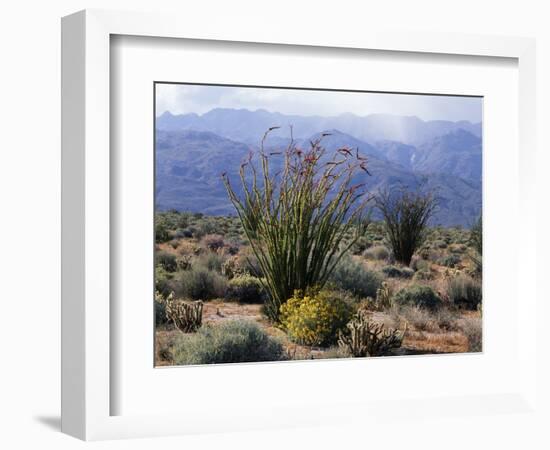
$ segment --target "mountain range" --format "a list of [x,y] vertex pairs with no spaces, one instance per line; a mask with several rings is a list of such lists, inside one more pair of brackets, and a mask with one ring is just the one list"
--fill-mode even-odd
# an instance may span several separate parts
[[289,143],[291,126],[296,145],[306,146],[321,133],[329,133],[321,142],[329,155],[341,147],[359,148],[360,153],[367,156],[370,176],[364,174],[358,175],[372,192],[385,187],[405,186],[413,189],[421,185],[437,194],[439,206],[431,223],[446,226],[470,226],[480,214],[482,197],[481,188],[482,156],[481,123],[441,121],[424,121],[418,118],[386,115],[371,115],[363,117],[347,114],[331,117],[286,115],[260,110],[215,109],[202,115],[193,114],[175,115],[167,112],[158,117],[156,123],[156,205],[159,210],[173,209],[193,211],[216,215],[234,214],[234,210],[228,199],[219,174],[225,172],[236,181],[240,162],[252,151],[256,151],[267,129],[274,126],[282,127],[269,134],[264,144],[268,149],[279,149]]

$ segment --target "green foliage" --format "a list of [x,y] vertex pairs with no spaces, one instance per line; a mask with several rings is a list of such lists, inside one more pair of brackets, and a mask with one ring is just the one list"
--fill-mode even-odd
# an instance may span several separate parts
[[453,254],[449,254],[439,259],[438,262],[441,265],[446,267],[453,268],[457,267],[460,263],[461,262],[461,258],[457,255]]
[[433,247],[439,249],[444,249],[448,247],[448,245],[445,241],[441,240],[437,240],[433,242]]
[[367,236],[360,236],[355,242],[350,249],[350,252],[355,255],[359,255],[363,253],[371,244],[366,237]]
[[175,281],[172,285],[176,296],[179,298],[188,298],[196,300],[206,300],[224,297],[227,285],[227,280],[216,272],[207,269],[201,266],[197,266],[185,271],[178,272]]
[[265,291],[262,284],[259,279],[248,274],[234,276],[229,282],[226,294],[226,298],[230,300],[235,300],[244,303],[262,303],[265,299]]
[[392,265],[382,267],[381,271],[388,277],[393,278],[402,278],[407,279],[412,278],[414,274],[413,270],[407,267],[399,267]]
[[476,310],[482,301],[482,287],[480,282],[469,277],[465,276],[458,276],[449,280],[448,284],[447,293],[450,301],[457,306],[471,310]]
[[348,323],[346,332],[340,332],[338,343],[341,349],[346,353],[354,357],[371,357],[387,355],[393,349],[401,347],[407,329],[403,331],[391,329],[389,330],[385,329],[384,325],[371,322],[362,314],[358,314],[355,318]]
[[224,237],[218,234],[210,234],[203,237],[202,242],[210,251],[215,252],[219,250],[224,247]]
[[433,280],[434,278],[434,272],[433,274],[431,270],[420,269],[422,270],[419,270],[414,273],[413,280],[424,281]]
[[163,325],[167,324],[169,320],[166,313],[166,303],[163,295],[158,291],[156,291],[155,296],[154,304],[155,324],[156,326]]
[[430,309],[437,309],[441,304],[442,300],[434,291],[431,287],[422,285],[411,285],[413,286],[405,287],[396,293],[393,298],[394,303],[398,305],[413,305]]
[[469,243],[480,256],[482,255],[483,246],[482,219],[481,215],[476,222],[472,227],[470,235]]
[[377,245],[367,249],[363,254],[364,257],[369,260],[388,260],[390,257],[390,252],[386,247],[381,245]]
[[176,256],[171,253],[164,251],[160,250],[155,253],[156,264],[161,267],[168,272],[175,272],[177,269],[177,263]]
[[434,196],[430,193],[426,194],[419,192],[410,192],[404,189],[396,191],[382,191],[375,199],[375,205],[384,218],[386,236],[396,260],[404,265],[408,266],[415,251],[420,248],[426,237],[428,221],[435,211],[436,203]]
[[284,349],[280,342],[270,337],[254,322],[242,320],[233,320],[215,325],[209,325],[201,327],[196,333],[188,335],[182,335],[175,345],[174,354],[174,362],[179,365],[229,363],[275,361],[284,359]]
[[155,289],[164,296],[168,296],[172,290],[171,281],[175,274],[168,272],[160,266],[155,266]]
[[297,291],[294,296],[281,306],[281,324],[292,341],[300,344],[312,346],[326,346],[336,343],[339,331],[343,329],[351,317],[352,311],[349,305],[338,297],[327,291],[323,291],[303,296]]
[[158,243],[162,243],[167,241],[170,240],[170,235],[168,231],[168,229],[164,223],[159,223],[155,225],[155,241]]
[[480,216],[478,220],[471,229],[469,241],[470,246],[475,250],[470,254],[470,258],[474,264],[477,273],[479,276],[482,272],[482,251],[483,247],[482,242],[482,217]]
[[[366,171],[366,160],[356,152],[345,148],[339,149],[331,159],[323,158],[325,151],[321,144],[321,138],[312,142],[308,150],[299,149],[292,141],[284,152],[272,152],[268,154],[264,151],[263,140],[259,156],[259,167],[252,154],[240,167],[240,189],[234,191],[228,176],[223,177],[229,197],[238,214],[245,232],[263,273],[269,298],[265,305],[265,310],[269,318],[278,322],[280,308],[295,291],[323,287],[340,259],[366,231],[369,222],[362,217],[366,204],[364,185],[353,185],[353,178],[359,169]],[[278,165],[276,158],[283,159],[281,170],[275,174],[274,166]],[[343,243],[352,230],[355,235]]]
[[241,250],[237,256],[236,261],[236,265],[239,270],[250,274],[258,278],[264,278],[263,270],[256,256],[250,248],[251,247],[246,247]]
[[367,270],[362,263],[349,257],[343,257],[340,261],[330,276],[330,282],[338,288],[344,290],[348,291],[357,297],[374,297],[378,288],[380,287],[382,280],[380,276],[375,272]]
[[225,257],[212,252],[208,252],[203,254],[196,258],[196,262],[195,265],[205,268],[210,271],[214,271],[221,274],[223,265],[226,259]]

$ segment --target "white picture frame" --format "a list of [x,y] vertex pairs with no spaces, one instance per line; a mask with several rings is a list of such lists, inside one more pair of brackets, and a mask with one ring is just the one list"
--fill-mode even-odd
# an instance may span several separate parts
[[[62,431],[84,440],[139,437],[331,423],[335,421],[358,421],[387,411],[390,420],[398,420],[404,413],[391,413],[397,400],[408,414],[414,415],[432,406],[439,408],[441,415],[496,414],[506,409],[520,414],[536,411],[536,339],[536,290],[532,278],[533,268],[523,261],[536,261],[535,200],[532,176],[535,172],[535,44],[533,39],[443,34],[423,34],[339,29],[330,35],[314,29],[307,33],[258,24],[236,29],[229,25],[210,30],[192,17],[176,17],[169,15],[87,10],[65,17],[62,22],[62,173]],[[518,306],[517,326],[518,378],[512,389],[497,394],[423,399],[395,399],[386,401],[341,403],[331,410],[320,405],[278,406],[273,420],[266,424],[267,411],[252,414],[248,421],[238,420],[246,414],[235,412],[229,420],[230,405],[217,405],[220,413],[191,413],[113,415],[112,394],[117,387],[111,376],[112,353],[111,338],[117,325],[112,319],[110,301],[112,290],[110,276],[111,246],[111,185],[117,174],[112,172],[110,157],[111,136],[110,109],[112,100],[110,89],[111,39],[113,35],[169,38],[264,44],[279,44],[340,49],[361,49],[418,54],[438,54],[509,58],[517,60],[519,87],[518,103],[519,175],[515,193],[520,201],[517,207],[522,219],[519,224],[524,239],[516,244],[518,280],[528,281],[522,284],[523,299]]]

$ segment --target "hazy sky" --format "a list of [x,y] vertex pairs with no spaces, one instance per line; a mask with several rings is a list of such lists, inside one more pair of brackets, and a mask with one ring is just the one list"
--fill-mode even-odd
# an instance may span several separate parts
[[332,116],[348,113],[353,113],[360,116],[380,113],[407,116],[416,116],[424,120],[449,120],[453,121],[466,120],[479,123],[482,119],[482,99],[474,97],[463,97],[369,93],[256,88],[167,84],[156,84],[156,111],[158,116],[167,110],[174,114],[192,113],[202,114],[216,108],[243,108],[251,110],[261,109],[286,114]]

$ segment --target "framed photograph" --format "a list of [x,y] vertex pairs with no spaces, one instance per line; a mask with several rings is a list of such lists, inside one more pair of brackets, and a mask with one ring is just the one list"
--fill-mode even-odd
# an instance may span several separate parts
[[536,354],[528,343],[536,341],[535,293],[529,261],[536,249],[530,175],[534,169],[534,42],[520,38],[391,33],[380,30],[357,34],[344,30],[332,33],[223,28],[207,31],[191,19],[148,14],[83,11],[62,19],[63,72],[62,427],[65,433],[87,440],[344,423],[402,420],[403,414],[429,418],[430,404],[444,417],[534,412]]

